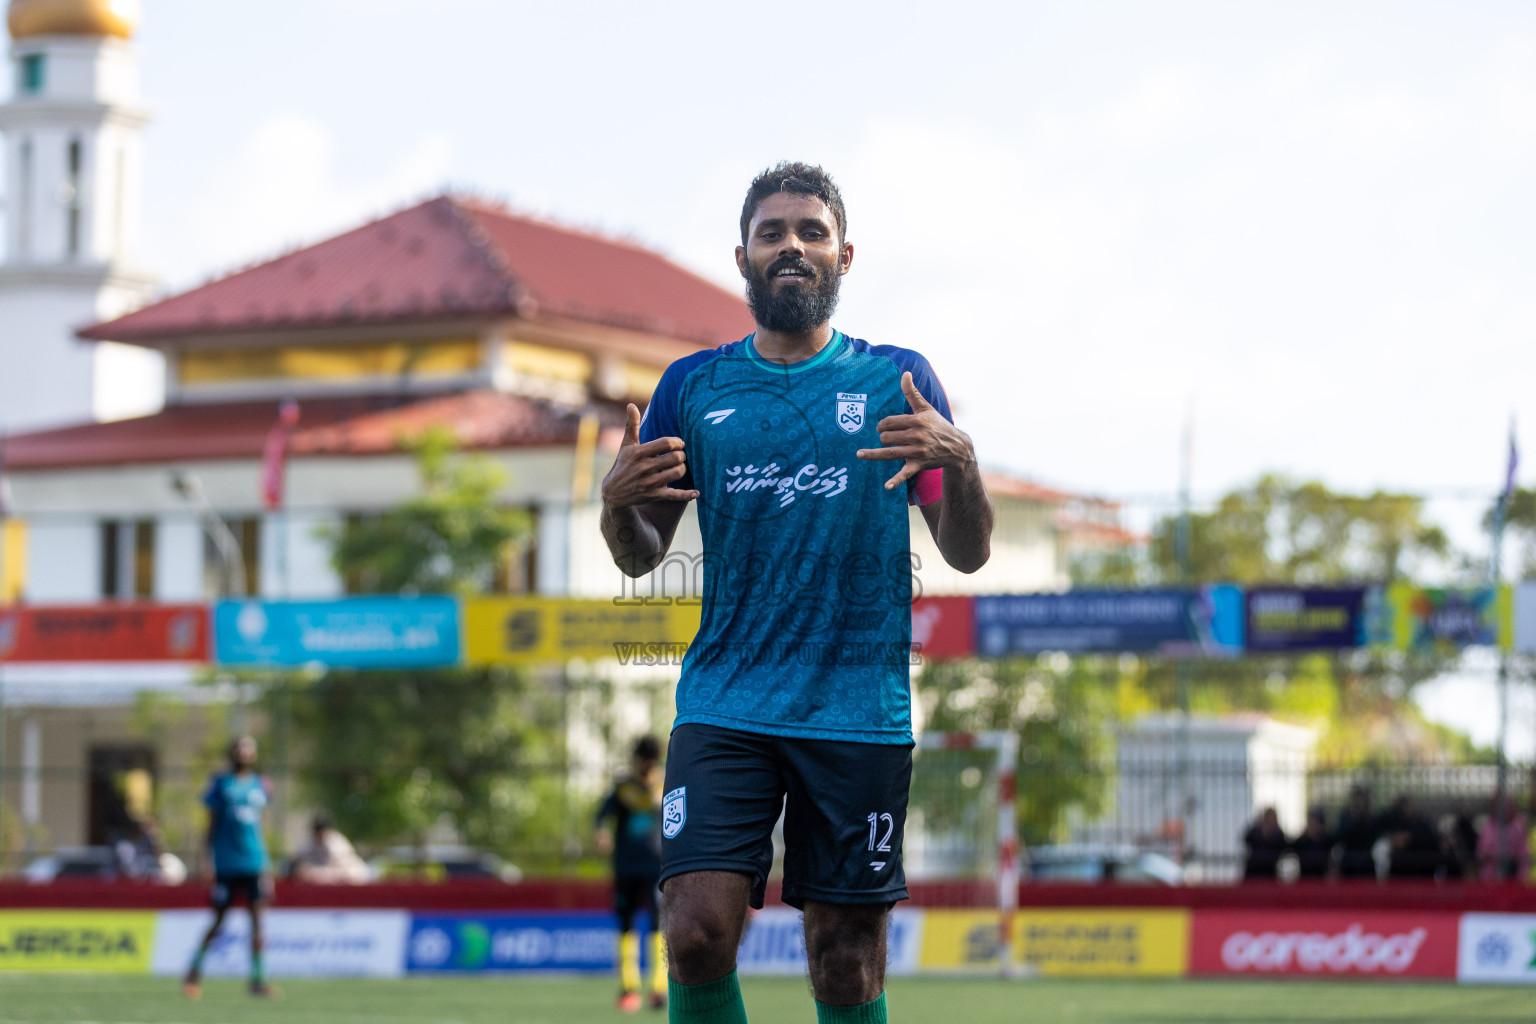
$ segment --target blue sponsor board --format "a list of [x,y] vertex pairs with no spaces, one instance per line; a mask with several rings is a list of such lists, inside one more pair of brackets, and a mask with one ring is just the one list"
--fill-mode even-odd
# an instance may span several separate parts
[[1197,589],[1163,589],[1132,591],[1089,590],[1055,594],[1006,595],[975,598],[976,651],[983,656],[1026,655],[1052,651],[1075,652],[1126,652],[1174,655],[1235,656],[1243,651],[1243,592],[1235,586],[1221,585]]
[[1246,646],[1249,651],[1261,653],[1346,648],[1365,646],[1372,640],[1367,611],[1371,609],[1379,617],[1381,598],[1378,587],[1374,593],[1366,588],[1301,588],[1268,587],[1248,589],[1246,593]]
[[406,970],[413,973],[514,972],[609,972],[616,968],[617,931],[611,912],[586,912],[414,915],[406,948]]
[[224,601],[216,606],[214,616],[215,657],[219,663],[231,665],[296,665],[314,663],[343,667],[416,668],[457,664],[460,656],[460,619],[457,601],[448,597],[430,596],[413,598],[367,597],[309,602]]

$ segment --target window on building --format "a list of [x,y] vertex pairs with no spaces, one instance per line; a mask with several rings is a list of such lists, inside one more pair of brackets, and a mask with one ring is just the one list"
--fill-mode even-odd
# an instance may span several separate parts
[[530,505],[526,510],[529,523],[529,532],[522,542],[506,547],[494,570],[491,585],[491,592],[513,594],[531,594],[537,592],[537,560],[538,506]]
[[83,155],[81,141],[77,138],[70,141],[67,156],[68,170],[67,243],[67,253],[70,260],[78,257],[81,246],[81,175]]
[[262,593],[261,568],[261,519],[257,517],[235,517],[224,520],[239,546],[240,564],[244,571],[244,591],[238,591],[236,579],[230,578],[226,585],[226,568],[223,554],[215,541],[205,530],[203,544],[204,590],[210,596],[258,596]]
[[67,157],[68,169],[67,243],[67,254],[70,259],[78,258],[81,246],[81,191],[82,143],[78,138],[70,140]]
[[21,58],[19,66],[19,90],[22,95],[35,95],[42,92],[45,82],[45,54],[29,54]]
[[18,223],[18,256],[23,259],[29,258],[31,253],[31,227],[33,207],[33,185],[34,181],[33,148],[31,139],[25,139],[20,143],[19,158],[19,178],[17,190],[19,205],[17,209]]
[[136,521],[106,520],[100,524],[100,565],[101,597],[108,600],[152,599],[155,591],[156,527],[154,520],[145,519]]

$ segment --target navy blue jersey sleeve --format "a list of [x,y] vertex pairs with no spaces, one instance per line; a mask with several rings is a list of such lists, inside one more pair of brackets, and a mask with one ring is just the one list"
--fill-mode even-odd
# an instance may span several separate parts
[[[914,351],[893,346],[878,346],[872,350],[891,359],[901,373],[911,371],[914,385],[922,396],[949,422],[954,422],[952,413],[945,390],[926,358]],[[920,472],[908,483],[909,504],[926,505],[942,499],[943,469],[933,469]],[[910,403],[904,403],[904,412],[909,415],[912,411]]]
[[[664,373],[647,407],[640,426],[639,439],[642,444],[664,437],[683,437],[686,418],[684,406],[684,382],[694,369],[714,356],[719,350],[706,350],[673,362]],[[686,474],[668,486],[679,490],[690,490],[695,487],[692,464],[688,462]]]

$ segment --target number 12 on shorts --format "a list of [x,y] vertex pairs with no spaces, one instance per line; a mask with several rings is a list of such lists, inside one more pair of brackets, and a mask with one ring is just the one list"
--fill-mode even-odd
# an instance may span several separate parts
[[[894,831],[894,817],[889,813],[871,813],[866,817],[869,824],[869,833],[868,850],[874,852],[891,852],[890,840]],[[883,837],[878,831],[883,823],[884,827]]]

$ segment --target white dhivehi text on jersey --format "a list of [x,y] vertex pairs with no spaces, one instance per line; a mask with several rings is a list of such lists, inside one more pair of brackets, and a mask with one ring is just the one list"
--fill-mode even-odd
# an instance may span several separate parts
[[832,466],[820,468],[813,464],[807,464],[791,475],[785,474],[784,469],[775,462],[763,467],[753,465],[729,467],[724,471],[730,479],[726,484],[726,493],[734,493],[770,489],[776,492],[781,508],[795,501],[800,491],[831,498],[847,490],[847,467]]

